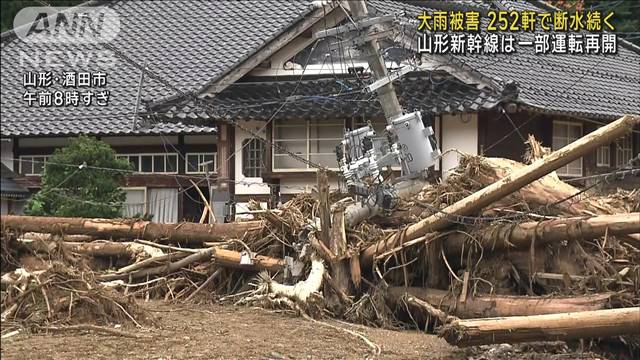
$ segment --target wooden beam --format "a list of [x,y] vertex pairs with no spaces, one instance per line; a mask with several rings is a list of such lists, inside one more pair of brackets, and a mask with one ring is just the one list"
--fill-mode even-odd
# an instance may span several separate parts
[[[506,249],[528,249],[533,241],[538,245],[569,240],[589,240],[606,235],[626,235],[640,232],[640,213],[635,213],[597,216],[588,218],[582,217],[562,218],[540,221],[527,222],[515,225],[511,224],[499,224],[482,229],[475,237],[483,248],[498,251]],[[468,238],[466,234],[456,233],[448,236],[445,245],[446,254],[459,254],[463,248],[470,248],[466,245]]]
[[597,310],[604,309],[609,303],[614,293],[605,293],[576,296],[558,296],[554,297],[542,296],[480,295],[469,297],[464,301],[454,298],[450,291],[417,287],[389,287],[385,298],[391,307],[397,306],[405,295],[411,295],[459,318],[484,318],[491,317],[524,316]]
[[79,218],[46,217],[6,215],[2,217],[2,229],[8,228],[18,231],[48,233],[57,235],[72,234],[79,234],[95,236],[105,239],[136,239],[155,240],[163,242],[198,244],[210,241],[218,241],[230,238],[241,238],[246,232],[260,232],[264,226],[264,221],[254,221],[218,224],[201,224],[185,222],[174,224],[165,224],[133,219],[101,219]]
[[459,346],[470,346],[503,343],[511,343],[538,341],[562,341],[586,338],[599,338],[626,335],[640,334],[640,307],[623,308],[554,314],[527,316],[501,317],[481,319],[461,320],[456,320],[445,326],[440,330],[440,335],[445,338],[448,343]]

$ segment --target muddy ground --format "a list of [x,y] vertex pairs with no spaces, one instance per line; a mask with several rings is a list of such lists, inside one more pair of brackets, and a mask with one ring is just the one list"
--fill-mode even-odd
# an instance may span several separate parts
[[[356,336],[291,315],[271,312],[261,309],[216,305],[167,305],[156,301],[143,305],[156,318],[155,325],[142,330],[128,327],[124,330],[146,335],[143,339],[129,338],[85,332],[69,331],[58,333],[28,335],[23,333],[3,340],[1,344],[1,356],[3,360],[16,359],[231,359],[364,359],[373,357],[371,348]],[[474,359],[591,359],[602,358],[590,353],[568,353],[564,345],[556,345],[537,350],[525,347],[512,347],[508,345],[465,349],[456,349],[438,337],[413,331],[395,331],[363,327],[329,320],[329,324],[359,332],[382,349],[378,359]]]

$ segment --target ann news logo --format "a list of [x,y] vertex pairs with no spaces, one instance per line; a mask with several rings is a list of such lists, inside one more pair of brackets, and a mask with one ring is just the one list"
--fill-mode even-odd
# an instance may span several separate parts
[[20,10],[14,19],[14,30],[18,38],[29,43],[65,43],[76,44],[103,43],[113,40],[117,35],[120,29],[120,22],[117,13],[111,9],[103,6],[87,7],[77,6],[79,7],[28,7]]

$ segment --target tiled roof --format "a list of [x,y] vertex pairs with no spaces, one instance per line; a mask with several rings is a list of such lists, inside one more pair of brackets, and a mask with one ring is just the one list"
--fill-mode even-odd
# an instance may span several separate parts
[[[299,81],[272,81],[252,83],[237,83],[212,98],[207,98],[197,105],[190,101],[187,105],[174,106],[167,110],[167,117],[193,121],[228,116],[234,119],[259,120],[293,118],[318,119],[359,116],[382,116],[382,111],[375,95],[362,92],[362,83],[356,79],[326,79]],[[498,102],[500,95],[488,89],[480,90],[449,77],[444,78],[440,75],[435,75],[430,79],[427,72],[412,72],[404,76],[401,81],[395,81],[394,85],[402,106],[409,111],[420,110],[426,113],[451,113],[493,108]],[[215,114],[205,109],[215,109]]]
[[[149,129],[132,130],[132,116],[135,106],[140,70],[117,57],[113,68],[96,60],[98,51],[106,51],[103,46],[96,44],[29,44],[5,33],[2,37],[1,130],[2,137],[47,135],[96,134],[142,134],[172,132],[210,132],[216,129],[211,127],[193,127],[188,125],[162,124]],[[308,2],[286,1],[129,1],[104,2],[118,14],[121,23],[119,34],[110,44],[139,64],[148,61],[148,68],[184,91],[197,91],[235,66],[314,9]],[[109,105],[104,107],[95,106],[62,107],[58,108],[28,107],[22,97],[25,90],[22,84],[24,72],[52,70],[59,74],[63,71],[105,71],[108,75],[106,90],[110,91]],[[89,58],[88,64],[67,65],[57,68],[47,67],[43,61],[38,68],[25,61],[21,67],[20,54],[26,54],[30,59],[39,54],[42,58],[46,51],[59,51],[66,55],[69,51],[75,58],[79,54]],[[142,99],[154,100],[174,95],[172,91],[156,81],[146,76],[142,93]],[[61,90],[55,84],[50,91]]]
[[[619,43],[617,54],[611,55],[594,54],[584,55],[554,54],[536,55],[531,47],[517,47],[517,53],[506,55],[454,55],[456,65],[464,64],[470,69],[503,85],[512,82],[517,85],[518,97],[515,101],[539,111],[595,118],[614,118],[627,113],[640,113],[640,54]],[[371,6],[380,14],[391,14],[405,12],[407,17],[413,18],[424,10],[433,11],[409,3],[380,1],[370,1]],[[502,8],[517,10],[540,10],[533,3],[511,0],[492,1]],[[519,32],[523,40],[533,40],[533,34]],[[427,2],[437,6],[439,2]],[[449,56],[445,56],[445,61],[449,62]]]

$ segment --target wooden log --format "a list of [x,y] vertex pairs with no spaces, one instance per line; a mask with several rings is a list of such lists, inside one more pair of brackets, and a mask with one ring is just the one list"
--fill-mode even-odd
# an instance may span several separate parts
[[199,223],[203,223],[206,215],[204,214],[209,213],[209,223],[215,223],[216,221],[214,213],[209,203],[209,202],[195,182],[193,180],[189,179],[189,180],[198,193],[205,206],[205,209]]
[[23,232],[41,232],[59,235],[70,234],[76,234],[89,235],[101,238],[115,238],[157,240],[164,242],[199,244],[210,241],[218,241],[230,238],[240,238],[247,232],[259,232],[265,224],[261,221],[256,221],[216,224],[201,224],[184,222],[176,224],[167,224],[131,219],[101,219],[23,216],[7,215],[2,217],[2,229],[8,228]]
[[54,235],[47,233],[43,233],[29,232],[27,233],[21,234],[21,238],[30,240],[51,241],[49,240],[56,241],[79,242],[90,242],[96,240],[96,238],[88,235],[75,235],[67,234],[63,236],[58,235]]
[[545,175],[565,165],[604,144],[609,143],[631,131],[635,125],[640,124],[640,116],[626,115],[621,118],[588,134],[566,146],[535,162],[521,169],[509,174],[500,180],[476,192],[432,215],[404,229],[405,233],[405,243],[398,247],[397,237],[393,235],[381,240],[365,249],[361,254],[361,264],[365,267],[370,267],[377,254],[401,250],[422,243],[426,234],[444,229],[452,224],[450,216],[455,215],[469,215],[514,192]]
[[132,242],[115,242],[103,240],[97,240],[90,242],[61,242],[38,240],[32,240],[19,238],[17,244],[21,247],[32,251],[48,253],[59,247],[70,252],[91,256],[114,257],[143,258],[160,256],[164,253],[159,249],[147,245],[139,244]]
[[317,174],[318,200],[318,215],[320,219],[321,228],[319,234],[319,239],[325,246],[330,247],[331,227],[331,216],[329,200],[329,182],[327,173],[324,171],[318,171]]
[[440,321],[441,324],[445,324],[457,319],[456,317],[450,316],[443,311],[435,307],[429,303],[420,299],[419,299],[412,295],[406,294],[404,300],[407,304],[411,306],[420,308],[430,316],[435,318]]
[[223,269],[219,268],[218,268],[192,293],[185,299],[185,302],[188,302],[192,299],[201,291],[208,285],[217,277],[219,276]]
[[140,261],[134,263],[130,265],[125,266],[117,270],[116,273],[129,273],[140,269],[162,265],[164,263],[172,261],[182,259],[190,254],[186,252],[175,252],[159,256],[153,257]]
[[415,287],[389,287],[386,296],[387,303],[392,306],[399,304],[402,298],[407,294],[424,301],[450,314],[460,318],[506,317],[511,316],[524,316],[596,310],[604,309],[609,302],[613,294],[605,293],[581,296],[546,297],[534,296],[481,295],[467,298],[466,301],[455,300],[448,291]]
[[[341,258],[347,253],[347,242],[346,237],[344,211],[341,209],[337,209],[332,215],[332,223],[330,243],[330,250],[337,258]],[[342,293],[350,294],[350,262],[346,259],[341,260],[337,260],[331,263],[331,276]]]
[[586,338],[598,338],[636,334],[640,334],[640,307],[623,308],[554,314],[527,316],[501,317],[481,319],[455,320],[440,329],[439,334],[450,344],[460,346],[470,346],[500,343],[512,343],[538,341],[563,341]]
[[[521,223],[517,225],[507,224],[499,224],[483,228],[475,238],[483,248],[498,251],[506,249],[528,249],[533,241],[538,245],[567,240],[588,240],[601,237],[605,235],[622,235],[640,232],[640,213],[631,213],[627,214],[605,215],[588,218],[581,217],[565,218]],[[459,254],[463,248],[470,248],[466,245],[468,238],[467,234],[455,233],[448,236],[445,246],[446,254]],[[474,242],[468,245],[478,244]]]
[[131,278],[137,278],[149,276],[169,274],[193,263],[207,260],[214,259],[216,264],[223,267],[229,267],[244,270],[250,270],[254,271],[259,270],[277,271],[282,269],[286,264],[285,260],[258,255],[252,259],[253,264],[240,264],[241,253],[239,252],[212,247],[189,255],[177,261],[167,263],[163,265],[149,268],[145,268],[125,273],[121,272],[112,274],[106,274],[95,277],[101,281],[108,281]]

